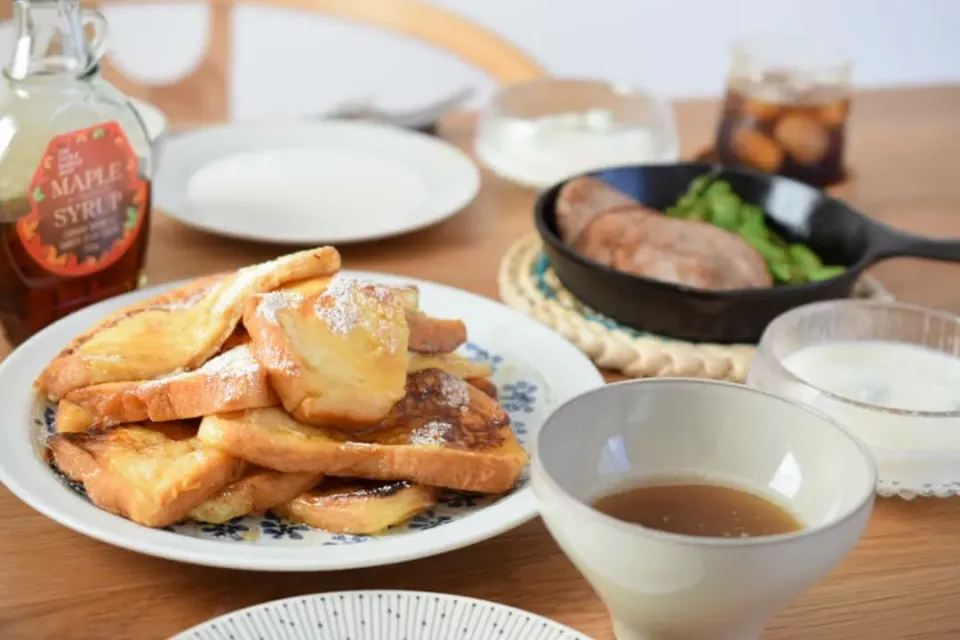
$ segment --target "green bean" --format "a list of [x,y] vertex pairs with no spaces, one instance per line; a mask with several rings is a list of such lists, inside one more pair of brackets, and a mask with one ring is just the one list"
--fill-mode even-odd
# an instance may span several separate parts
[[735,195],[731,193],[720,193],[716,192],[707,196],[707,200],[711,213],[710,221],[715,225],[728,230],[734,230],[739,226],[740,220],[739,213],[741,205],[740,199]]
[[779,247],[762,238],[758,238],[749,236],[743,238],[759,253],[764,257],[770,267],[772,263],[780,263],[789,264],[789,260],[786,251]]
[[772,261],[768,263],[768,267],[775,280],[782,283],[791,282],[793,274],[791,267],[787,262]]
[[695,204],[697,200],[695,195],[691,193],[687,193],[679,199],[676,206],[677,206],[685,210],[687,210]]
[[791,276],[789,280],[790,284],[804,284],[807,280],[807,276],[805,272],[796,265],[791,265]]
[[759,218],[750,217],[744,220],[737,232],[743,237],[751,236],[763,239],[767,239],[769,235],[769,232],[763,219]]
[[711,179],[711,174],[704,174],[692,180],[687,189],[687,195],[694,197],[698,196],[708,184]]
[[751,245],[763,258],[776,284],[799,284],[833,278],[843,273],[845,269],[839,266],[825,266],[815,252],[802,243],[789,243],[769,226],[765,215],[760,205],[744,202],[727,181],[716,179],[712,173],[702,175],[691,182],[684,193],[673,206],[666,209],[664,213],[669,216],[699,222],[705,222],[735,233]]
[[714,180],[708,186],[704,194],[707,198],[714,194],[727,194],[732,193],[732,187],[728,182],[721,180]]
[[819,258],[806,246],[799,244],[791,244],[788,248],[789,254],[792,262],[802,269],[806,274],[823,266]]
[[807,272],[806,276],[808,281],[813,282],[823,281],[837,277],[843,274],[847,270],[841,266],[822,266]]
[[687,219],[697,221],[707,221],[709,217],[709,212],[707,206],[704,202],[697,202],[687,213]]
[[740,215],[743,225],[755,225],[761,227],[766,231],[766,222],[765,217],[761,208],[755,205],[749,204],[743,204],[741,208]]

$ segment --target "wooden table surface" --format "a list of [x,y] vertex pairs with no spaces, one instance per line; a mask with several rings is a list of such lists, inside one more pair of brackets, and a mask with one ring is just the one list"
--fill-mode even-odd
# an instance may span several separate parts
[[[116,640],[164,638],[209,618],[250,605],[288,596],[344,589],[389,588],[439,591],[493,600],[552,618],[601,640],[613,638],[602,604],[552,541],[539,520],[475,546],[436,557],[388,567],[332,573],[268,574],[202,568],[146,557],[85,538],[42,517],[0,487],[0,639]],[[960,638],[960,499],[914,501],[880,500],[863,540],[835,572],[777,617],[764,640]],[[855,203],[865,212],[905,229],[941,237],[960,237],[960,87],[864,93],[854,101],[848,158],[855,173]],[[513,239],[531,231],[532,193],[485,174],[481,194],[464,213],[431,229],[400,238],[341,249],[346,267],[396,273],[438,281],[496,298],[497,261]],[[154,219],[148,275],[153,284],[248,264],[276,256],[279,249],[204,235],[159,214]],[[873,271],[900,299],[960,312],[960,266],[900,260],[886,263]],[[678,120],[686,153],[691,154],[711,138],[717,112],[715,103],[678,104]],[[464,147],[470,145],[470,120],[453,118],[444,126],[444,135]]]

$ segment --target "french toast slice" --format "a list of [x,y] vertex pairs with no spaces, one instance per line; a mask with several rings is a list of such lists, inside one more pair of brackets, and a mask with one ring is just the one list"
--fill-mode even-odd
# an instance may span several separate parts
[[225,276],[207,278],[112,314],[76,339],[45,368],[34,385],[51,400],[57,400],[74,389],[101,383],[146,380],[198,367],[219,351],[238,325],[248,298],[256,294],[275,290],[283,284],[335,273],[340,269],[340,256],[332,246],[282,256],[272,261],[245,268]]
[[[398,297],[406,316],[409,330],[408,349],[412,352],[427,354],[444,354],[451,353],[465,343],[467,338],[467,331],[463,322],[456,319],[440,319],[428,315],[419,310],[419,289],[414,285],[375,285],[389,291]],[[336,281],[333,277],[313,279],[284,286],[281,290],[306,296],[319,295]]]
[[[318,295],[328,288],[334,281],[336,277],[329,277],[315,278],[308,280],[285,285],[279,290],[293,293],[297,293],[307,296]],[[416,311],[419,307],[419,289],[414,285],[376,285],[389,291],[398,297],[401,304],[405,311]]]
[[228,486],[219,493],[191,510],[190,516],[194,521],[220,524],[237,517],[254,514],[262,514],[278,505],[292,500],[318,484],[323,478],[322,474],[306,473],[286,473],[251,467],[242,478]]
[[496,400],[498,397],[498,390],[495,383],[490,379],[486,377],[469,377],[464,380],[492,398]]
[[65,399],[61,399],[57,404],[55,419],[55,430],[59,433],[75,433],[82,432],[94,427],[98,420],[96,416],[84,407],[75,404]]
[[93,426],[106,427],[127,423],[148,421],[159,422],[197,418],[220,412],[275,406],[280,402],[267,381],[266,372],[252,356],[249,345],[244,344],[214,357],[198,369],[142,382],[116,382],[84,387],[68,392],[59,403],[56,421],[57,432],[75,432],[85,430]]
[[47,439],[54,463],[69,479],[82,483],[91,501],[99,507],[149,527],[162,527],[184,520],[193,509],[237,480],[244,471],[245,462],[220,450],[203,445],[196,437],[196,426],[181,421],[161,424],[128,426],[81,433],[56,434]]
[[304,425],[279,408],[257,409],[205,417],[197,434],[202,442],[260,466],[286,472],[312,472],[335,476],[356,477],[381,480],[406,480],[421,484],[468,491],[498,493],[507,491],[514,486],[528,459],[510,427],[508,414],[489,395],[459,379],[435,368],[412,373],[407,380],[405,396],[376,428],[366,432],[349,434],[336,429]]
[[[106,427],[145,421],[160,422],[197,418],[218,413],[276,406],[281,403],[267,381],[266,370],[251,356],[248,342],[234,338],[238,346],[215,357],[197,370],[140,382],[108,383],[72,390],[58,404],[55,424],[57,432],[79,432],[95,427]],[[467,360],[455,354],[425,355],[409,352],[407,372],[411,373],[429,368],[438,368],[474,384],[485,391],[490,392],[492,383],[485,379],[492,373],[488,366]]]
[[462,379],[479,378],[489,378],[493,372],[489,366],[483,363],[475,362],[453,353],[445,353],[433,355],[418,353],[411,351],[408,355],[408,365],[407,370],[408,374],[427,369],[440,369],[452,375]]
[[281,291],[252,297],[244,316],[244,324],[251,336],[251,349],[255,358],[266,370],[270,383],[287,411],[305,424],[336,425],[341,428],[369,427],[385,417],[393,405],[403,397],[408,362],[407,347],[409,334],[403,308],[398,297],[386,289],[340,277],[318,294],[305,296],[297,292]]
[[319,485],[284,503],[274,506],[271,510],[276,514],[307,525],[334,533],[357,535],[371,535],[380,533],[392,526],[399,524],[429,509],[437,503],[440,492],[438,488],[403,481],[381,482],[365,480],[326,478]]
[[467,332],[465,324],[459,319],[441,319],[430,316],[420,311],[408,311],[406,317],[409,329],[409,350],[425,354],[441,354],[452,353],[467,341]]

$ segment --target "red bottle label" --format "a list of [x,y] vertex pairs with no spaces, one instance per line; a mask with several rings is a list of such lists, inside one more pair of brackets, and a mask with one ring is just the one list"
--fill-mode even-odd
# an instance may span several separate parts
[[115,121],[61,135],[51,140],[30,184],[29,198],[31,212],[17,221],[17,232],[30,257],[48,271],[61,276],[83,276],[98,272],[112,265],[133,245],[143,225],[149,204],[147,182],[140,178],[138,158],[122,129]]

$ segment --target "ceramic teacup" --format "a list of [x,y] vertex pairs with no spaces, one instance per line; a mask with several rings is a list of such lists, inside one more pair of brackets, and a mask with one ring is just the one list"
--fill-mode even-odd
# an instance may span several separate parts
[[[533,467],[533,485],[546,526],[568,557],[587,579],[609,609],[617,640],[756,640],[775,614],[826,574],[855,546],[873,509],[876,469],[867,447],[830,417],[791,401],[739,385],[694,379],[653,379],[608,385],[577,397],[556,409],[539,433]],[[610,490],[671,476],[686,478],[693,476],[751,490],[790,510],[805,526],[795,533],[747,538],[708,538],[667,533],[620,521],[591,508],[592,503]]]

